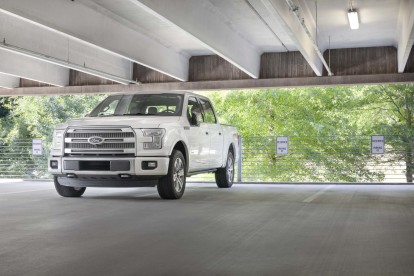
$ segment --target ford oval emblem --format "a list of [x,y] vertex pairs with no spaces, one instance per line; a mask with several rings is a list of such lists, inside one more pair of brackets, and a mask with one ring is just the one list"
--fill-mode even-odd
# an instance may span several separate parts
[[90,137],[88,140],[88,144],[89,143],[93,145],[99,145],[104,143],[105,139],[101,137],[97,136],[92,136],[94,137]]

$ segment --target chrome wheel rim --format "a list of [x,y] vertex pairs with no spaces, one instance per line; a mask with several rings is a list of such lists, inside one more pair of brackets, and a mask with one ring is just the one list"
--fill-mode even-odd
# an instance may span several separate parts
[[233,159],[231,154],[229,154],[227,162],[227,169],[226,171],[227,175],[227,179],[229,183],[231,183],[233,182],[234,172],[234,164]]
[[173,182],[174,188],[176,192],[181,192],[183,188],[184,184],[184,166],[183,161],[179,158],[177,158],[174,163],[173,172]]

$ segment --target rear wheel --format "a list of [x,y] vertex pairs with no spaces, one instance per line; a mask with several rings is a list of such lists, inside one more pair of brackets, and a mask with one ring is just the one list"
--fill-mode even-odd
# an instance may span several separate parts
[[158,192],[161,198],[166,199],[178,199],[182,197],[184,193],[186,182],[186,168],[185,159],[181,151],[173,150],[170,160],[168,174],[159,180],[157,187]]
[[54,182],[55,188],[58,194],[63,197],[79,197],[83,195],[86,189],[86,187],[70,187],[61,185],[58,181],[58,177],[56,175],[54,178]]
[[216,183],[219,188],[229,188],[233,185],[234,177],[234,155],[231,149],[230,149],[228,153],[226,165],[224,168],[220,168],[216,171],[215,175]]

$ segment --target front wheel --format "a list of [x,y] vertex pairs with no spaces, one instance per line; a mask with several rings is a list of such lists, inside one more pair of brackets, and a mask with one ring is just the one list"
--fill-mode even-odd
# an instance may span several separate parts
[[54,182],[55,188],[58,194],[63,197],[78,197],[82,196],[86,189],[86,187],[70,187],[62,185],[58,182],[58,178],[56,175],[54,178]]
[[166,199],[178,199],[182,197],[184,193],[186,182],[186,162],[184,157],[182,153],[177,150],[173,150],[170,160],[168,174],[159,180],[157,187],[158,192],[161,198]]
[[215,175],[216,183],[219,188],[229,188],[233,185],[234,177],[234,155],[232,151],[233,150],[229,150],[227,158],[226,166],[224,168],[220,168],[216,171]]

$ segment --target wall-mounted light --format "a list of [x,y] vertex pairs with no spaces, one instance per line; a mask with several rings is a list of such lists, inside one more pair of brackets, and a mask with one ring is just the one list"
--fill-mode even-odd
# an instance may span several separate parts
[[352,8],[348,10],[348,16],[350,27],[351,29],[356,30],[354,29],[359,29],[359,22],[358,13],[354,8],[353,10]]

